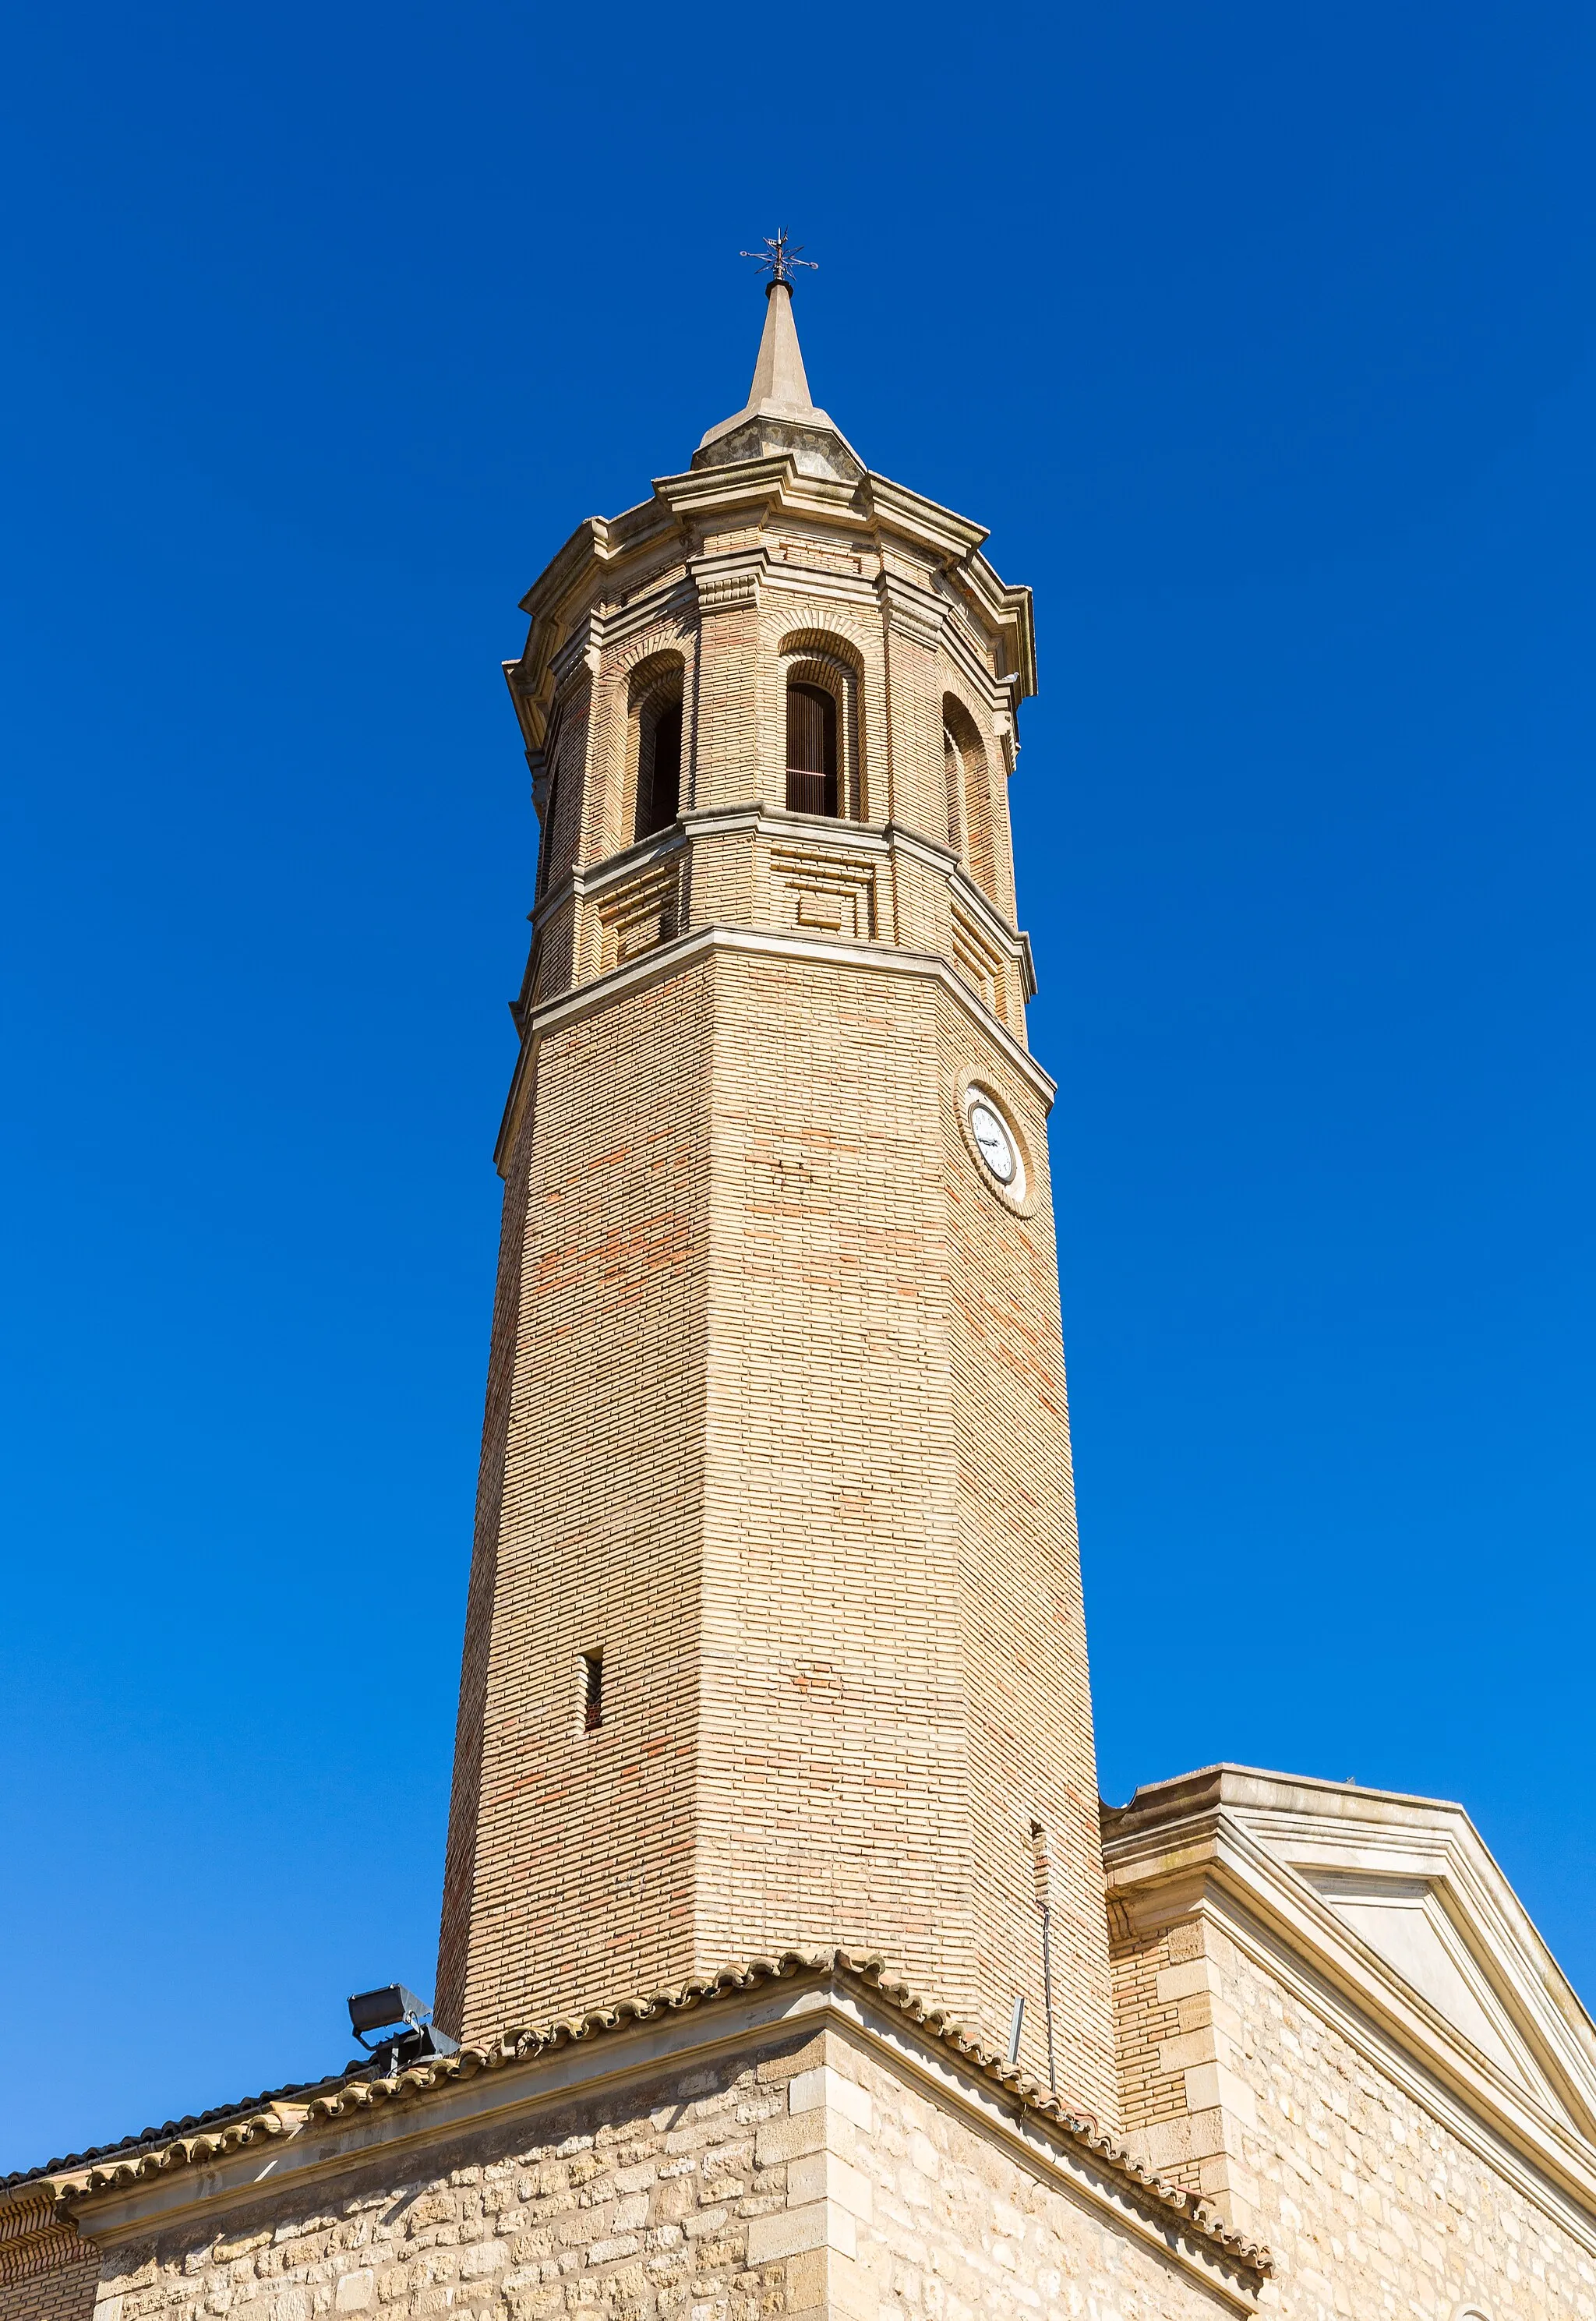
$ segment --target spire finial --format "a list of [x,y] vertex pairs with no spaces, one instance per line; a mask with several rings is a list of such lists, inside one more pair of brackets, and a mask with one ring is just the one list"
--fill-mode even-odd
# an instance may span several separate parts
[[775,237],[765,237],[762,249],[739,253],[760,265],[768,277],[764,285],[766,304],[758,353],[748,396],[742,409],[705,433],[694,458],[694,467],[792,454],[806,475],[853,478],[864,472],[863,466],[824,411],[816,408],[811,396],[793,313],[793,269],[816,267],[790,239],[786,228],[779,228]]
[[818,263],[800,256],[804,245],[792,245],[785,229],[779,227],[775,238],[763,238],[764,247],[759,250],[739,252],[741,257],[753,259],[769,271],[770,280],[766,289],[779,283],[792,288],[792,268],[800,265],[818,271]]

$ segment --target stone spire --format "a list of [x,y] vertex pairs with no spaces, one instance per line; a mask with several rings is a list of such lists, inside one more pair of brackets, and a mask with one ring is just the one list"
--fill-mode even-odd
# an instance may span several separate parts
[[811,416],[814,413],[793,313],[791,286],[787,281],[772,279],[766,287],[766,312],[748,408],[757,411],[768,409],[787,416]]
[[852,479],[863,472],[863,465],[827,414],[812,405],[793,316],[791,281],[779,272],[766,285],[766,312],[748,400],[743,408],[706,432],[694,458],[693,467],[715,466],[791,451],[802,471]]

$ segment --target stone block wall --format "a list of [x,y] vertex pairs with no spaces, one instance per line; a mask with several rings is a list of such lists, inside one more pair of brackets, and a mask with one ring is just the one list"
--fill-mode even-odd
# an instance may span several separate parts
[[579,2098],[524,2124],[396,2154],[229,2215],[222,2230],[171,2228],[108,2253],[94,2321],[322,2321],[322,2316],[367,2315],[374,2321],[554,2321],[557,2315],[627,2316],[627,2321],[757,2321],[787,2308],[788,2253],[758,2253],[772,2236],[765,2221],[786,2207],[786,2157],[758,2157],[761,2132],[788,2116],[790,2084],[808,2061],[803,2043],[758,2062],[705,2068],[617,2102]]
[[[631,2073],[599,2058],[562,2091],[538,2089],[535,2070],[489,2121],[472,2126],[424,2097],[397,2118],[389,2106],[295,2127],[266,2171],[277,2187],[195,2166],[159,2180],[144,2204],[115,2190],[78,2206],[84,2231],[101,2239],[95,2321],[562,2321],[596,2316],[631,2321],[1025,2321],[1059,2311],[1117,2321],[1237,2321],[1255,2307],[1257,2276],[1192,2236],[1174,2216],[1039,2126],[1021,2127],[995,2083],[939,2062],[917,2042],[830,2026],[768,2025],[755,2038]],[[85,2309],[48,2321],[90,2321]]]
[[1200,1911],[1116,1942],[1113,1957],[1122,2028],[1126,2142],[1168,2179],[1202,2189],[1230,2224],[1270,2244],[1279,2269],[1265,2301],[1293,2321],[1452,2321],[1470,2307],[1497,2321],[1596,2321],[1596,2222],[1481,2123],[1465,2137],[1440,2089],[1423,2100],[1424,2073],[1383,2067],[1375,2026],[1356,2044],[1265,1961],[1265,1946],[1235,1941],[1219,1915]]
[[1106,2208],[1095,2207],[911,2078],[833,2038],[830,2052],[847,2080],[833,2111],[848,2125],[837,2141],[853,2229],[848,2301],[837,2308],[884,2321],[890,2316],[916,2321],[1038,2321],[1041,2316],[1099,2316],[1104,2321],[1230,2321],[1250,2300],[1226,2298],[1189,2275]]

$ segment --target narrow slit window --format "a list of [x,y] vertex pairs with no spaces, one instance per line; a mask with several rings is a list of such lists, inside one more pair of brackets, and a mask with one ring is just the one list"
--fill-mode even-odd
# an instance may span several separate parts
[[786,804],[790,810],[834,816],[838,814],[838,724],[836,698],[821,686],[794,681],[787,688],[786,735],[787,746]]
[[1050,1904],[1052,1858],[1047,1834],[1043,1825],[1034,1819],[1030,1822],[1030,1831],[1036,1900],[1038,1907],[1046,1911]]
[[583,1729],[586,1734],[597,1731],[603,1725],[603,1649],[600,1649],[585,1652],[581,1656]]

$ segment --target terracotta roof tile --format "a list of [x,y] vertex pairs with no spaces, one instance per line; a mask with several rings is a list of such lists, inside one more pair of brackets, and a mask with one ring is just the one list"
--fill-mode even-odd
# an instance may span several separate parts
[[1208,2202],[1158,2176],[1101,2131],[1095,2117],[1023,2074],[966,2032],[948,2010],[929,2003],[887,1974],[883,1961],[842,1951],[814,1952],[789,1950],[644,1997],[633,1995],[539,2028],[509,2029],[497,2039],[375,2080],[364,2065],[323,2080],[286,2088],[5,2179],[6,2189],[50,2180],[58,2202],[136,2182],[286,2133],[304,2121],[332,2120],[375,2106],[421,2100],[440,2087],[780,1981],[824,1978],[861,1991],[908,2020],[1031,2115],[1145,2205],[1178,2221],[1183,2231],[1261,2278],[1274,2271],[1270,2250],[1227,2228]]

